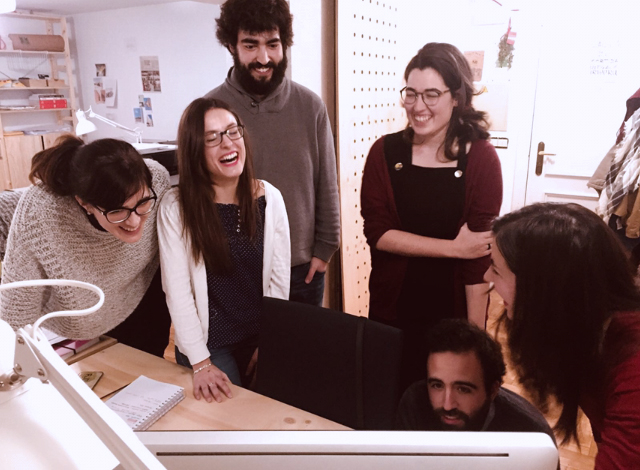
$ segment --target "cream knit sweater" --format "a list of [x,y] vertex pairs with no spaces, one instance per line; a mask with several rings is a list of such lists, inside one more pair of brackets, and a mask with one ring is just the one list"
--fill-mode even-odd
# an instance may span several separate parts
[[[137,243],[129,244],[121,241],[109,233],[95,228],[74,198],[57,196],[37,184],[30,188],[19,202],[10,228],[2,275],[2,283],[32,279],[68,279],[84,281],[98,286],[106,293],[103,308],[88,317],[50,319],[43,326],[61,335],[75,339],[87,339],[96,337],[109,331],[126,319],[138,305],[149,286],[159,264],[156,222],[157,209],[150,214],[145,223],[142,238]],[[53,311],[83,309],[95,304],[97,296],[89,291],[71,287],[39,288],[35,287],[0,292],[0,317],[16,329],[33,322],[40,316]],[[154,190],[160,199],[169,188],[169,175],[165,168],[153,160],[145,160],[152,174]]]

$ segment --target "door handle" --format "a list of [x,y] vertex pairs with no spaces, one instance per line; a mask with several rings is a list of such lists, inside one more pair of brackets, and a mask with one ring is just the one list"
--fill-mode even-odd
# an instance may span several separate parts
[[553,156],[557,155],[553,153],[548,153],[544,152],[545,148],[544,142],[539,142],[537,150],[537,156],[535,174],[539,177],[542,173],[543,165],[545,156]]

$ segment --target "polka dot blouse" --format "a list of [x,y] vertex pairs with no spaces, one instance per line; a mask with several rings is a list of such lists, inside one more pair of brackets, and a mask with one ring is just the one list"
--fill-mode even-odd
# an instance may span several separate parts
[[227,236],[234,269],[232,273],[227,275],[218,275],[207,272],[207,277],[209,308],[209,328],[207,345],[210,350],[234,344],[258,334],[259,330],[262,296],[262,277],[264,242],[264,224],[266,200],[263,196],[258,199],[258,209],[260,214],[255,241],[251,240],[240,225],[239,206],[234,204],[217,204],[219,216]]

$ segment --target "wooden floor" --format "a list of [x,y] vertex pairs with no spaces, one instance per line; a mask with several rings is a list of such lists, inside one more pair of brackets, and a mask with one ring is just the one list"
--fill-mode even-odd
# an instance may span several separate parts
[[[589,422],[587,418],[583,416],[579,426],[580,446],[572,442],[565,446],[560,446],[560,460],[562,470],[593,470],[594,466],[594,460],[597,450],[596,444],[593,439]],[[489,319],[488,326],[489,330],[493,335],[495,332],[496,321],[503,309],[502,300],[495,292],[492,292],[489,313]],[[509,389],[527,398],[528,398],[519,383],[516,375],[509,365],[504,381],[504,386]],[[173,335],[173,327],[171,333],[170,341],[165,353],[165,359],[175,362]],[[551,410],[547,417],[548,421],[552,426],[559,413],[557,411]],[[502,343],[506,359],[509,354],[505,351],[506,343],[503,338],[497,338]]]
[[[582,415],[579,427],[580,446],[573,442],[567,445],[560,447],[560,461],[562,470],[593,470],[595,456],[597,452],[597,447],[593,439],[590,425],[588,419]],[[529,399],[521,386],[515,373],[508,363],[508,353],[506,349],[506,343],[503,331],[497,339],[502,344],[504,353],[507,360],[507,373],[504,379],[504,386],[509,389]],[[503,310],[502,300],[498,294],[492,291],[489,313],[488,329],[495,337],[496,323]],[[552,427],[559,414],[559,409],[551,410],[546,417]]]

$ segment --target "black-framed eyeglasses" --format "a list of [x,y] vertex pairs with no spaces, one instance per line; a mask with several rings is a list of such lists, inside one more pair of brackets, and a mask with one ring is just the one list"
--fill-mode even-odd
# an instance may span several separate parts
[[220,132],[212,132],[205,135],[205,147],[215,147],[221,144],[225,134],[231,140],[237,140],[243,137],[244,133],[244,125],[237,125]]
[[446,93],[451,91],[449,89],[441,91],[436,89],[429,89],[422,92],[418,92],[413,89],[408,87],[404,87],[400,92],[401,98],[404,104],[413,105],[417,100],[418,96],[421,96],[424,103],[428,106],[435,106],[438,102],[441,96]]
[[154,208],[157,202],[157,196],[153,188],[150,188],[152,195],[142,199],[132,208],[126,208],[124,207],[107,211],[97,208],[100,213],[105,217],[107,221],[114,224],[121,223],[127,220],[134,211],[139,217],[150,213]]

